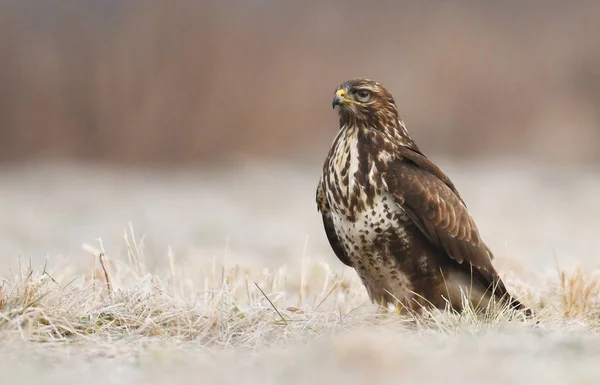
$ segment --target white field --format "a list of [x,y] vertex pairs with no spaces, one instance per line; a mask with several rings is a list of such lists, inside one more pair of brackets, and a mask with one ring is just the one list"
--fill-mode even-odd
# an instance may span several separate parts
[[300,167],[249,164],[238,169],[188,172],[126,170],[40,165],[0,171],[0,244],[2,287],[0,291],[0,369],[2,384],[199,384],[306,384],[368,383],[531,384],[600,384],[600,314],[600,253],[596,247],[600,226],[600,175],[567,169],[545,169],[521,163],[475,165],[440,162],[462,193],[484,237],[496,255],[495,263],[512,292],[539,313],[536,321],[524,321],[505,312],[488,318],[433,312],[422,318],[399,316],[371,305],[353,270],[344,268],[329,249],[314,202],[315,184],[321,171],[319,165]]

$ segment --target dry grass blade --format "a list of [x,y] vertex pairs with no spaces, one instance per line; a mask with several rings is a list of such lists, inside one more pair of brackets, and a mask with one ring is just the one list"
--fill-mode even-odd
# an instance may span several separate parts
[[105,258],[104,253],[100,253],[98,256],[100,263],[101,267],[103,271],[106,284],[107,290],[110,296],[112,296],[112,291],[113,293],[111,282],[107,268],[105,262]]
[[287,321],[279,311],[272,301],[269,298],[266,294],[255,281],[254,283],[255,285],[262,294],[266,299],[279,316],[286,326],[290,326],[289,325]]

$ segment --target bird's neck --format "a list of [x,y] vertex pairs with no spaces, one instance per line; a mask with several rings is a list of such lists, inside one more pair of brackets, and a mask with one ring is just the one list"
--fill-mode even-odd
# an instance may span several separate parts
[[393,120],[385,124],[363,121],[355,119],[343,119],[340,116],[340,126],[341,134],[345,136],[349,139],[355,139],[361,148],[365,149],[381,151],[386,151],[392,154],[397,153],[399,146],[407,147],[420,153],[420,151],[408,133],[404,124],[400,119]]

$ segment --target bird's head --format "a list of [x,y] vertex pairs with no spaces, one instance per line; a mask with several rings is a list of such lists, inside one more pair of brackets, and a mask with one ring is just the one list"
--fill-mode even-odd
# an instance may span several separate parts
[[353,127],[370,133],[383,133],[389,138],[394,138],[397,143],[420,151],[408,133],[401,119],[392,94],[381,84],[369,79],[357,78],[341,83],[336,89],[332,104],[333,108],[338,108],[340,127]]
[[332,103],[333,108],[338,107],[339,116],[342,121],[371,121],[375,119],[386,121],[390,119],[394,121],[398,119],[398,114],[394,99],[391,93],[382,85],[374,80],[360,78],[346,81],[339,85],[336,90]]

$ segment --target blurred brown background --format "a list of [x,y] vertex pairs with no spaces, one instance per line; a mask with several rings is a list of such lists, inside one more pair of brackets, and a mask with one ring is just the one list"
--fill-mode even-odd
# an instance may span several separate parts
[[326,239],[313,197],[323,161],[339,125],[330,103],[336,86],[346,79],[365,76],[381,81],[392,91],[410,131],[422,150],[447,172],[465,199],[482,235],[497,257],[497,267],[507,260],[556,270],[556,260],[598,262],[597,242],[600,220],[600,1],[429,1],[151,0],[0,0],[0,208],[0,272],[32,258],[34,265],[67,263],[89,269],[94,259],[81,246],[83,242],[99,246],[99,237],[111,259],[126,256],[123,235],[130,222],[139,238],[144,236],[148,259],[158,267],[168,265],[170,251],[186,268],[219,259],[254,267],[287,265],[297,272],[304,257],[329,261],[335,269],[342,269]]
[[375,1],[297,2],[286,0],[139,1],[91,0],[4,0],[0,6],[0,159],[4,162],[56,159],[159,164],[232,160],[256,155],[267,159],[322,159],[337,129],[337,119],[329,104],[335,85],[348,78],[365,76],[379,80],[393,92],[410,131],[425,151],[457,158],[521,156],[545,162],[600,162],[600,2],[518,1]]

